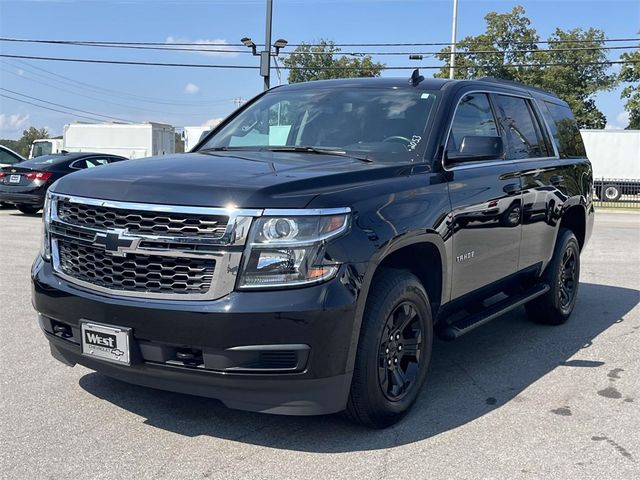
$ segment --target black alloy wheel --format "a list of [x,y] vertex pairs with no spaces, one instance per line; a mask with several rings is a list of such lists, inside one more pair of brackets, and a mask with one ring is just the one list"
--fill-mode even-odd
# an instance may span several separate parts
[[382,332],[379,349],[378,378],[379,384],[386,398],[392,401],[397,401],[404,397],[415,383],[421,366],[422,335],[422,321],[415,305],[407,300],[396,307],[387,320]]

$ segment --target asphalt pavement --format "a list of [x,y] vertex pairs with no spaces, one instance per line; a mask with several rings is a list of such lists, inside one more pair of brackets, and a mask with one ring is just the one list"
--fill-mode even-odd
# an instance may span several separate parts
[[230,410],[213,400],[128,385],[77,366],[71,369],[54,360],[38,327],[30,299],[29,270],[40,244],[40,217],[0,209],[0,459],[0,477],[10,479],[210,479],[262,478],[347,479],[390,478],[471,479],[640,479],[640,213],[598,213],[592,239],[582,256],[581,282],[576,310],[569,322],[556,328],[529,323],[521,308],[451,343],[437,341],[428,381],[412,412],[399,424],[384,431],[372,431],[350,424],[340,415],[308,418],[274,416]]

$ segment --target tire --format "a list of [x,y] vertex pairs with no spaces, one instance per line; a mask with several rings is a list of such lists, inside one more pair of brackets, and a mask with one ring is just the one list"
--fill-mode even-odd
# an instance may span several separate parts
[[42,207],[37,207],[26,205],[17,205],[18,210],[24,214],[32,215],[37,213],[41,208]]
[[383,269],[376,273],[367,300],[360,335],[351,388],[347,405],[347,415],[354,422],[372,428],[385,428],[399,421],[408,411],[416,399],[425,381],[431,355],[433,336],[433,321],[428,296],[419,279],[412,274],[402,270]]
[[572,231],[565,229],[560,229],[553,256],[543,275],[542,280],[550,286],[550,290],[546,293],[525,305],[526,310],[530,318],[537,323],[552,325],[559,325],[565,323],[571,315],[576,302],[579,284],[580,266],[580,250],[578,242]]
[[602,189],[602,196],[601,200],[606,201],[610,201],[614,202],[619,200],[622,196],[619,185],[614,184],[606,184]]

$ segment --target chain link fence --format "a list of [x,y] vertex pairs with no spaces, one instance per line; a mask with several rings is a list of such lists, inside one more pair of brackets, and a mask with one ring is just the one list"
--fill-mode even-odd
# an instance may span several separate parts
[[635,209],[640,210],[640,179],[608,179],[602,178],[600,179],[594,179],[594,183],[595,203],[596,207]]

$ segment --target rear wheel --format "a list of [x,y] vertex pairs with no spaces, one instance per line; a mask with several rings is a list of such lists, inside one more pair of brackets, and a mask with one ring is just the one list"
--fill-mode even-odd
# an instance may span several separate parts
[[603,187],[603,200],[608,201],[617,201],[622,197],[621,191],[619,186],[614,184],[608,184]]
[[26,205],[17,205],[18,210],[24,214],[31,214],[29,215],[35,214],[39,211],[41,207],[37,207]]
[[351,388],[346,412],[353,421],[374,428],[384,428],[400,420],[415,401],[425,380],[430,359],[433,336],[431,310],[427,294],[418,278],[406,271],[385,269],[377,273],[370,291],[364,315]]
[[562,228],[559,233],[554,254],[551,261],[547,267],[542,279],[550,286],[550,291],[525,305],[526,309],[531,319],[539,323],[557,325],[564,323],[570,316],[574,308],[578,292],[580,268],[580,251],[578,242],[572,231]]

